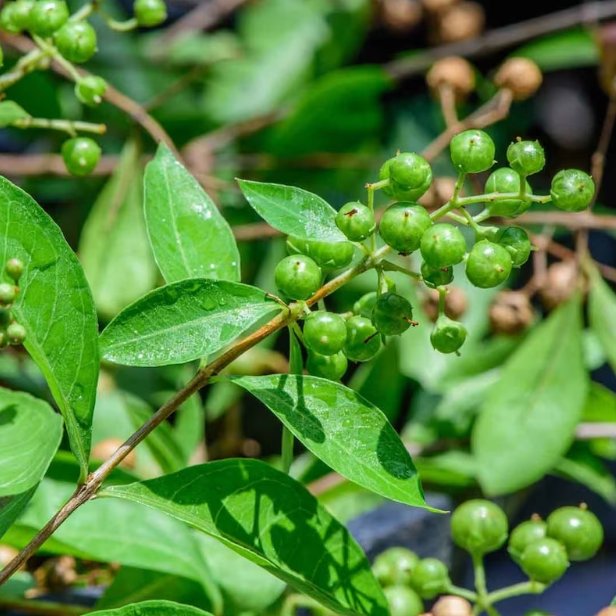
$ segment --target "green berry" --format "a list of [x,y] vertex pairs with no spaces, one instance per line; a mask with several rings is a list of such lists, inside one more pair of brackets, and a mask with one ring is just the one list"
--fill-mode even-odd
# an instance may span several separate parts
[[593,179],[587,174],[582,171],[574,169],[562,170],[555,175],[552,181],[550,193],[554,204],[559,209],[572,212],[578,212],[584,210],[592,201],[595,191],[595,185]]
[[32,33],[42,37],[46,37],[50,36],[60,29],[68,20],[70,15],[67,3],[62,0],[38,0],[31,9],[29,23],[29,28]]
[[467,336],[467,331],[465,327],[462,323],[455,321],[444,315],[438,317],[430,336],[430,340],[432,345],[435,350],[445,354],[453,353],[457,353],[464,343]]
[[424,599],[431,599],[440,594],[446,591],[450,584],[450,580],[447,568],[444,563],[434,558],[426,558],[419,561],[413,571],[411,578],[411,587]]
[[14,285],[6,283],[0,283],[0,305],[7,305],[13,303],[16,297],[16,290]]
[[133,7],[135,17],[139,26],[144,27],[154,27],[163,23],[167,18],[167,8],[164,0],[135,0]]
[[544,150],[538,141],[518,141],[511,144],[507,150],[507,157],[510,167],[522,176],[526,176],[536,174],[544,168],[546,160]]
[[495,148],[494,142],[488,134],[481,130],[474,129],[465,131],[457,135],[451,140],[450,149],[452,162],[457,171],[464,173],[479,173],[488,170],[494,164]]
[[528,261],[532,248],[530,239],[526,231],[518,227],[503,227],[495,237],[496,242],[507,249],[512,259],[513,267],[519,267]]
[[433,288],[440,286],[445,286],[449,284],[453,281],[454,277],[453,267],[449,266],[443,267],[433,267],[422,261],[422,263],[420,271],[424,282],[428,287]]
[[[382,189],[384,194],[394,200],[399,201],[415,201],[421,197],[430,187],[432,180],[432,172],[426,173],[426,168],[422,165],[418,165],[415,182],[424,174],[425,178],[423,184],[419,184],[412,186],[407,186],[400,184],[391,177],[391,167],[398,157],[389,160],[384,163],[379,172],[379,181],[390,180],[389,185]],[[409,179],[411,175],[408,171],[402,172],[403,165],[400,161],[398,168],[400,172],[400,176]],[[409,156],[421,158],[414,154],[404,154],[403,157]],[[423,162],[427,165],[427,161]],[[423,171],[419,168],[422,167]]]
[[474,245],[469,254],[466,263],[466,275],[469,281],[475,286],[481,288],[490,288],[495,287],[507,280],[511,272],[513,263],[512,258],[508,250],[503,246],[487,240],[481,240]]
[[85,176],[90,174],[96,168],[101,156],[101,149],[95,141],[89,138],[77,137],[65,141],[61,148],[63,158],[65,165],[70,173],[77,176]]
[[389,177],[391,181],[406,190],[413,190],[422,189],[427,184],[428,188],[432,181],[432,171],[428,162],[420,155],[413,153],[400,153],[389,162]]
[[452,266],[462,261],[466,252],[466,242],[460,230],[452,225],[445,223],[440,223],[433,226],[423,233],[420,243],[420,248],[423,259],[429,265],[435,268]]
[[324,355],[333,355],[342,350],[346,341],[347,332],[345,319],[335,313],[318,311],[310,314],[304,324],[303,334],[306,347],[312,351]]
[[5,265],[5,273],[12,279],[17,283],[23,273],[24,269],[24,265],[22,261],[16,258],[11,258]]
[[24,327],[19,323],[13,322],[7,328],[6,333],[9,340],[10,344],[15,345],[20,345],[25,341],[26,337],[26,331]]
[[279,262],[275,269],[275,283],[280,292],[284,295],[294,300],[305,300],[312,296],[319,288],[321,284],[322,274],[320,269],[316,263],[310,258],[304,255],[291,255]]
[[532,580],[545,584],[549,584],[559,579],[565,572],[569,565],[565,546],[557,540],[547,537],[527,545],[520,558],[520,565],[528,577]]
[[377,556],[372,567],[375,576],[382,586],[408,585],[410,581],[412,572],[419,561],[419,557],[412,551],[402,547],[393,547],[386,550]]
[[381,340],[378,332],[369,318],[358,316],[353,316],[347,320],[347,341],[344,348],[344,352],[348,359],[357,362],[364,362],[369,360],[380,350],[381,344]]
[[566,548],[569,559],[573,561],[584,561],[593,557],[601,547],[604,537],[604,533],[602,525],[598,518],[591,512],[581,507],[562,507],[550,514],[547,520],[547,535],[563,544]]
[[94,75],[90,75],[81,79],[75,86],[75,94],[79,101],[86,105],[94,107],[100,104],[107,89],[107,82],[102,78]]
[[456,509],[452,515],[451,522],[451,532],[454,543],[471,554],[480,555],[495,551],[501,547],[507,539],[508,531],[508,520],[503,510],[495,503],[485,500],[476,499],[465,502]]
[[379,232],[384,242],[400,253],[409,254],[418,249],[423,235],[433,224],[429,214],[423,206],[410,202],[399,202],[388,207],[383,214],[379,226]]
[[538,519],[524,522],[517,526],[511,533],[508,546],[508,551],[513,560],[519,563],[521,559],[522,554],[528,545],[544,538],[547,536],[547,523]]
[[311,375],[328,379],[334,381],[338,381],[343,377],[347,370],[348,364],[347,358],[342,351],[332,355],[323,355],[309,351],[306,363],[306,368]]
[[399,586],[390,586],[384,589],[384,594],[386,598],[389,609],[390,616],[420,616],[424,611],[423,603],[418,594],[411,589],[405,586],[397,585]]
[[318,265],[324,269],[339,269],[348,266],[352,260],[354,255],[354,246],[349,242],[330,242],[306,240],[290,236],[287,240],[287,250],[289,254],[305,254],[314,260]]
[[6,4],[0,12],[0,27],[7,32],[17,34],[29,28],[31,12],[34,5],[34,0],[21,0],[17,2],[13,1]]
[[336,225],[349,240],[357,242],[364,240],[373,234],[376,228],[376,222],[374,212],[366,206],[358,202],[351,202],[344,205],[339,211],[336,217]]
[[82,63],[87,61],[96,53],[97,47],[97,34],[93,27],[86,21],[79,21],[73,22],[68,22],[56,33],[55,38],[56,47],[63,57],[70,62],[77,63]]
[[374,292],[370,292],[364,295],[358,300],[355,303],[353,307],[353,311],[355,315],[366,317],[371,317],[373,308],[378,298],[378,295],[375,290]]
[[[519,193],[520,189],[521,181],[520,175],[515,171],[507,167],[503,167],[496,170],[490,175],[485,185],[485,192],[489,194],[492,193]],[[489,201],[486,206],[491,216],[512,217],[518,216],[525,212],[533,202],[519,199],[504,199],[500,200]],[[532,195],[532,190],[529,184],[525,180],[526,192],[528,195]]]
[[372,321],[377,330],[382,334],[388,336],[399,335],[403,333],[414,323],[413,320],[412,306],[408,300],[402,296],[395,293],[388,292],[381,295],[375,304],[372,313]]

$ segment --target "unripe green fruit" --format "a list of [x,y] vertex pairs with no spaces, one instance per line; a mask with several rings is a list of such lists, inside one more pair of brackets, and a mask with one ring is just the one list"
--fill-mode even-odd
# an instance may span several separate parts
[[595,185],[593,179],[587,174],[582,171],[574,169],[562,170],[555,175],[552,181],[550,194],[553,202],[556,207],[564,211],[577,212],[584,210],[592,202],[595,191]]
[[[503,167],[496,170],[490,175],[485,185],[485,192],[489,194],[492,193],[519,193],[521,184],[521,179],[519,174],[515,171],[507,167]],[[486,206],[491,216],[516,217],[527,211],[532,202],[519,199],[500,199],[486,202]],[[526,194],[533,195],[530,185],[525,180]]]
[[421,156],[415,153],[401,153],[392,159],[389,165],[389,169],[390,179],[405,189],[417,189],[422,187],[427,183],[431,183],[432,179],[432,171],[428,162]]
[[303,336],[307,348],[314,352],[324,355],[332,355],[341,351],[345,344],[347,335],[346,322],[342,317],[334,313],[318,311],[310,314],[304,323]]
[[24,265],[22,261],[16,258],[11,258],[5,265],[5,273],[17,283],[19,279],[22,275],[24,270]]
[[488,240],[482,240],[474,245],[469,254],[466,263],[466,275],[471,284],[479,288],[490,288],[498,286],[508,279],[513,265],[512,258],[507,249],[504,247]]
[[339,352],[328,356],[309,351],[306,363],[306,368],[311,375],[328,379],[334,381],[338,381],[343,377],[347,370],[348,364],[347,358],[343,352]]
[[418,594],[408,587],[399,585],[400,586],[390,586],[384,589],[384,593],[389,609],[390,616],[419,616],[423,613],[424,609],[423,603]]
[[31,10],[29,22],[29,28],[32,33],[45,38],[50,36],[60,29],[68,20],[70,15],[67,4],[62,0],[37,0]]
[[77,63],[82,63],[87,61],[96,53],[97,47],[97,34],[93,27],[86,21],[71,22],[65,24],[56,34],[55,39],[56,47],[63,57],[70,62]]
[[[425,166],[419,161],[416,168],[416,173],[411,173],[410,170],[403,171],[410,160],[418,161],[413,157],[422,158],[415,154],[401,154],[402,158],[397,166],[398,176],[406,181],[410,180],[412,175],[416,183],[423,174],[424,178],[423,184],[417,184],[410,186],[401,184],[391,177],[391,167],[398,157],[390,159],[383,164],[379,173],[379,181],[390,180],[390,184],[382,189],[385,195],[396,201],[415,201],[421,197],[430,187],[432,180],[432,172],[427,173]],[[407,155],[414,158],[404,160]],[[429,166],[426,160],[422,159],[425,164]]]
[[17,34],[29,29],[31,12],[34,5],[34,0],[20,0],[19,2],[11,1],[5,5],[0,13],[0,27],[7,32]]
[[409,254],[418,249],[423,235],[433,224],[429,214],[423,206],[410,202],[399,202],[388,207],[383,214],[379,226],[379,232],[383,240],[396,251],[405,254]]
[[435,268],[451,266],[456,264],[462,261],[466,252],[466,242],[460,230],[452,225],[445,223],[440,223],[433,226],[423,233],[420,243],[420,248],[423,259],[430,266]]
[[280,292],[284,295],[294,300],[305,300],[312,296],[320,287],[322,276],[321,270],[313,260],[304,255],[293,255],[285,258],[279,262],[275,269],[275,283]]
[[528,234],[522,229],[518,227],[505,227],[500,230],[495,239],[496,242],[507,249],[512,259],[513,267],[519,267],[528,261],[532,249],[532,245]]
[[528,577],[532,580],[545,584],[549,584],[559,579],[566,571],[569,565],[566,549],[564,545],[554,539],[548,537],[529,544],[524,551],[520,559],[520,565]]
[[465,327],[462,323],[455,321],[444,315],[438,317],[430,336],[431,343],[434,349],[444,354],[457,353],[464,343],[467,336],[467,331]]
[[433,288],[440,286],[445,286],[451,283],[454,278],[454,274],[453,267],[449,266],[445,267],[438,267],[436,268],[429,265],[423,261],[420,271],[424,282],[428,287]]
[[366,206],[358,202],[351,202],[344,205],[339,211],[335,220],[338,227],[349,240],[357,242],[365,240],[376,231],[376,222],[374,212]]
[[26,337],[26,331],[24,327],[19,323],[13,322],[7,328],[6,333],[9,340],[10,344],[15,345],[20,345],[25,341]]
[[526,521],[517,526],[511,533],[509,540],[508,549],[509,554],[515,562],[520,563],[522,554],[528,545],[546,537],[547,535],[547,523],[539,519]]
[[413,571],[411,578],[411,587],[424,599],[431,599],[440,594],[445,593],[450,584],[450,580],[448,570],[444,563],[434,558],[426,558],[419,561]]
[[2,304],[7,305],[13,303],[16,297],[16,291],[15,286],[7,283],[0,283],[0,305]]
[[347,320],[347,341],[344,348],[344,352],[349,360],[357,362],[364,362],[369,360],[380,350],[381,344],[381,340],[378,332],[369,318],[358,316],[353,316]]
[[79,101],[86,105],[94,107],[100,104],[107,89],[107,83],[103,78],[93,75],[89,75],[80,80],[75,86],[75,94]]
[[386,550],[377,556],[372,567],[374,575],[383,587],[398,585],[408,585],[410,581],[413,570],[420,560],[418,556],[412,551],[402,547],[393,547]]
[[544,168],[545,164],[545,153],[538,141],[518,141],[509,145],[507,152],[507,157],[510,167],[519,174],[525,176],[536,174]]
[[65,141],[61,150],[63,159],[68,171],[72,174],[78,176],[86,176],[93,172],[99,162],[101,155],[101,150],[97,143],[90,138],[78,137]]
[[167,18],[167,8],[164,0],[135,0],[133,7],[135,17],[139,26],[146,27],[154,27],[163,23]]
[[382,334],[388,336],[399,335],[405,332],[413,323],[413,318],[412,307],[409,301],[402,296],[395,293],[388,292],[381,295],[375,304],[372,313],[372,321],[377,330]]
[[584,561],[593,557],[601,547],[604,537],[604,533],[602,525],[598,518],[592,512],[580,507],[562,507],[551,513],[547,520],[547,535],[563,544],[566,548],[569,559],[573,561]]
[[468,501],[461,505],[453,512],[451,520],[451,532],[454,543],[471,554],[480,555],[495,551],[506,542],[508,533],[508,520],[503,510],[496,504],[486,500],[477,499]]
[[468,173],[479,173],[487,170],[494,164],[495,148],[494,142],[488,134],[481,130],[474,129],[465,131],[455,136],[451,141],[450,147],[451,157],[454,166],[459,172]]
[[376,291],[368,293],[364,295],[358,300],[354,303],[353,310],[354,314],[360,316],[369,318],[371,317],[373,308],[378,298],[378,295]]
[[354,246],[349,242],[329,242],[305,240],[290,236],[287,240],[287,250],[289,254],[305,254],[311,258],[321,267],[325,269],[339,269],[348,266],[354,257]]

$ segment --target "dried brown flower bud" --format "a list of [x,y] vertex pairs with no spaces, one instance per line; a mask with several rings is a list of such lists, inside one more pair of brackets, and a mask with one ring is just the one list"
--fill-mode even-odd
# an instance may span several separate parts
[[466,599],[456,596],[450,596],[446,595],[439,598],[432,608],[432,612],[433,616],[471,616],[472,612],[472,606]]
[[[449,287],[449,291],[445,298],[445,304],[444,309],[446,316],[454,320],[458,320],[465,312],[468,304],[465,292],[458,287]],[[426,289],[426,294],[422,306],[425,313],[432,322],[436,322],[438,315],[439,292],[434,289]]]
[[[124,442],[118,438],[110,438],[99,442],[94,446],[91,453],[91,458],[99,460],[107,460]],[[134,451],[131,451],[118,466],[128,470],[132,470],[135,468],[136,460],[136,456]]]
[[462,2],[453,6],[439,14],[435,32],[436,38],[439,42],[446,43],[456,42],[473,38],[479,35],[483,31],[485,24],[485,12],[482,6],[475,2]]
[[386,27],[393,31],[400,32],[407,32],[421,22],[423,14],[423,10],[421,4],[416,0],[383,0],[381,4],[381,19]]
[[496,334],[515,335],[522,332],[533,322],[534,316],[534,312],[531,304],[526,294],[518,291],[511,291],[507,290],[499,293],[490,307],[488,313],[492,332]]
[[531,60],[523,58],[509,58],[498,70],[494,79],[496,85],[500,88],[506,88],[510,90],[515,100],[523,100],[528,98],[534,94],[539,88],[543,79],[542,73],[538,66]]
[[539,291],[539,295],[543,305],[548,309],[553,309],[564,302],[571,297],[577,288],[578,274],[578,270],[574,261],[563,261],[554,264],[549,267],[542,287]]
[[429,71],[426,78],[428,85],[434,91],[438,91],[439,87],[447,86],[451,88],[458,100],[466,98],[475,88],[475,74],[472,65],[464,59],[456,56],[444,58],[436,62]]

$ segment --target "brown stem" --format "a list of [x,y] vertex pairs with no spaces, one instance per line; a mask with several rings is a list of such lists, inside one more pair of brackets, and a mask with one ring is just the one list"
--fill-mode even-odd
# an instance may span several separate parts
[[0,598],[0,608],[4,614],[6,610],[13,610],[21,613],[42,616],[80,616],[91,611],[91,609],[86,607],[49,602],[13,599],[6,599]]
[[455,93],[452,87],[448,85],[443,85],[438,88],[439,100],[443,116],[447,127],[450,127],[458,124],[458,117],[455,97]]

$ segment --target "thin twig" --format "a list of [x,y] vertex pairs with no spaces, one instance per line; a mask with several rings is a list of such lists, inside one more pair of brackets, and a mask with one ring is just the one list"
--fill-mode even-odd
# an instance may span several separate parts
[[517,45],[527,40],[573,27],[580,24],[600,22],[616,16],[616,0],[594,2],[577,6],[516,24],[493,30],[482,36],[460,42],[440,46],[412,56],[396,60],[386,65],[386,70],[392,77],[400,79],[423,73],[437,60],[449,56],[462,56],[468,58],[484,56],[503,49]]
[[439,101],[444,119],[447,127],[455,126],[458,122],[458,117],[456,105],[455,93],[452,87],[448,85],[443,85],[438,88]]

